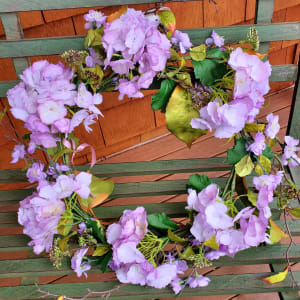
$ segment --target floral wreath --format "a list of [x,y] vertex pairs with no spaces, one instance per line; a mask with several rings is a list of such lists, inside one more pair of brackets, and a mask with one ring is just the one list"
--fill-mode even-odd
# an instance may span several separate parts
[[[68,66],[51,64],[45,60],[34,63],[20,75],[21,82],[7,93],[11,113],[16,118],[24,121],[24,125],[31,133],[24,136],[22,141],[14,147],[11,163],[15,163],[21,158],[26,161],[28,182],[36,183],[36,191],[21,202],[18,214],[18,222],[24,226],[24,233],[30,236],[34,253],[48,252],[55,267],[59,268],[64,257],[71,257],[71,267],[79,277],[94,266],[104,272],[109,269],[114,271],[120,282],[160,288],[171,286],[177,295],[187,284],[191,288],[208,286],[210,279],[197,273],[197,269],[211,265],[211,261],[225,255],[232,257],[239,251],[265,243],[274,244],[287,235],[272,219],[269,204],[277,197],[277,209],[283,209],[284,213],[299,217],[300,211],[289,207],[290,202],[299,196],[299,186],[285,173],[284,166],[299,167],[300,160],[297,154],[299,141],[287,135],[282,142],[277,136],[279,129],[278,116],[270,114],[263,120],[258,120],[257,116],[265,101],[264,96],[269,90],[270,65],[263,55],[258,53],[259,38],[255,29],[251,28],[247,38],[238,45],[224,45],[224,39],[214,31],[203,45],[193,46],[187,34],[177,30],[174,14],[166,7],[145,12],[123,7],[119,11],[107,17],[100,12],[92,10],[85,15],[87,34],[84,51],[69,50],[62,54]],[[90,125],[103,113],[96,106],[102,102],[101,92],[117,90],[121,101],[124,96],[138,98],[144,97],[141,89],[149,88],[155,77],[160,83],[160,89],[152,98],[152,109],[165,113],[168,130],[190,147],[193,141],[212,130],[217,138],[234,139],[234,147],[227,150],[227,161],[233,167],[223,190],[205,175],[191,175],[187,188],[187,209],[188,221],[184,224],[177,224],[164,214],[147,214],[142,205],[134,210],[125,210],[118,222],[109,224],[98,219],[92,209],[103,202],[112,193],[114,186],[113,181],[104,181],[87,172],[78,172],[73,164],[74,156],[87,147],[92,151],[91,169],[97,160],[92,145],[80,144],[73,130],[82,122],[87,132],[91,131]],[[289,268],[289,262],[285,272],[263,279],[271,283],[284,280]],[[48,160],[47,166],[38,159],[36,149],[46,153]],[[245,177],[254,173],[252,189],[247,186]],[[187,277],[181,276],[190,268]]]

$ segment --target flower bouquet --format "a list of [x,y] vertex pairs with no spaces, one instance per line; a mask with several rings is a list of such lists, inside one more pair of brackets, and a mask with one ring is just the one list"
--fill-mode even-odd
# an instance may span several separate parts
[[[113,270],[121,283],[163,288],[169,285],[177,295],[186,285],[191,288],[208,286],[210,279],[198,273],[199,268],[206,267],[222,256],[234,257],[237,252],[265,243],[274,244],[287,235],[272,219],[270,204],[277,200],[277,209],[299,218],[300,210],[292,207],[290,202],[299,199],[299,188],[285,171],[285,166],[299,167],[300,160],[297,154],[299,141],[287,135],[282,142],[277,136],[279,129],[278,116],[269,114],[264,121],[256,118],[265,101],[264,95],[268,93],[271,67],[264,54],[258,53],[259,39],[256,29],[251,29],[245,40],[236,45],[226,45],[223,38],[214,31],[204,44],[193,46],[187,34],[176,29],[176,21],[172,12],[166,7],[143,12],[122,6],[120,11],[106,17],[100,12],[92,10],[85,16],[87,33],[84,51],[70,50],[62,54],[67,66],[51,64],[45,60],[36,62],[20,75],[21,82],[7,93],[11,112],[15,118],[22,120],[29,131],[15,147],[12,156],[12,163],[25,158],[28,181],[35,184],[37,191],[19,203],[18,220],[31,240],[29,244],[37,255],[47,251],[55,267],[60,268],[63,257],[71,257],[71,268],[80,276],[95,266],[102,272]],[[90,125],[99,117],[104,117],[97,105],[102,103],[101,93],[105,91],[119,91],[119,99],[143,97],[142,89],[160,84],[160,89],[152,98],[152,108],[165,113],[168,130],[190,147],[195,140],[209,131],[213,131],[216,138],[234,139],[234,147],[227,150],[227,161],[233,167],[223,189],[205,175],[191,175],[187,188],[186,223],[177,223],[165,214],[148,214],[141,205],[134,210],[125,210],[118,221],[109,223],[98,219],[92,210],[109,197],[114,187],[113,182],[99,179],[89,171],[79,172],[73,164],[75,155],[87,147],[92,152],[91,170],[96,161],[96,156],[93,146],[79,141],[73,132],[76,127],[83,124],[87,132],[91,131]],[[265,278],[270,283],[283,280],[290,268],[287,260],[287,270],[275,278]],[[47,164],[43,163],[37,154],[37,149],[47,156]]]

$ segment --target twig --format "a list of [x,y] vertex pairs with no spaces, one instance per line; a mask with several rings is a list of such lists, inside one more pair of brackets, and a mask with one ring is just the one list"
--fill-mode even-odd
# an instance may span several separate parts
[[[110,294],[117,291],[121,288],[126,285],[127,285],[127,283],[123,283],[123,284],[118,285],[114,288],[113,289],[100,292],[93,291],[89,289],[87,289],[87,291],[88,293],[84,296],[80,298],[76,297],[76,298],[64,296],[64,300],[85,300],[92,296],[98,295],[96,296],[101,296],[101,298],[107,299],[112,295]],[[50,293],[49,291],[43,290],[40,287],[36,282],[35,285],[39,293],[44,294],[38,298],[44,298],[49,296],[58,298],[58,297],[62,296],[62,295]]]
[[293,238],[287,223],[287,211],[285,208],[284,213],[284,221],[286,229],[290,239],[290,242],[287,249],[285,253],[285,257],[288,263],[289,271],[291,276],[293,288],[296,286],[300,291],[300,286],[296,280],[294,276],[293,272],[291,268],[292,265],[289,258],[289,252],[293,244],[294,246],[295,244]]

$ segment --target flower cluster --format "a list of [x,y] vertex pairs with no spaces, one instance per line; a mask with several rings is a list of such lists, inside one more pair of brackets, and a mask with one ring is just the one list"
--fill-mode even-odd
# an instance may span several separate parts
[[[270,205],[276,195],[278,209],[284,208],[288,213],[300,214],[290,206],[290,200],[299,197],[299,187],[284,172],[284,165],[295,167],[300,165],[299,150],[299,140],[287,135],[282,143],[279,139],[279,117],[270,113],[264,121],[258,120],[257,116],[264,103],[264,95],[269,91],[270,63],[261,61],[263,56],[258,53],[259,39],[255,29],[251,29],[247,39],[248,47],[235,49],[224,44],[224,38],[214,31],[205,44],[194,46],[186,33],[176,30],[173,13],[167,8],[158,9],[158,13],[145,13],[129,8],[122,8],[117,14],[107,17],[100,12],[92,10],[84,16],[88,32],[84,51],[67,50],[62,56],[71,68],[66,68],[62,63],[55,65],[44,60],[35,63],[23,72],[20,83],[7,93],[12,115],[23,122],[26,129],[30,131],[14,149],[11,163],[15,163],[21,158],[27,162],[27,179],[37,188],[33,194],[20,202],[18,220],[31,240],[30,244],[36,254],[49,251],[54,266],[59,267],[64,256],[71,256],[71,266],[78,276],[86,275],[95,263],[103,273],[110,267],[121,282],[161,288],[170,286],[177,295],[187,284],[191,288],[208,286],[210,279],[199,274],[197,269],[210,265],[210,261],[226,255],[232,257],[238,252],[265,243],[276,243],[284,233],[272,220]],[[188,217],[187,222],[177,223],[164,213],[147,214],[145,208],[139,206],[134,210],[125,210],[118,222],[110,223],[99,221],[93,209],[109,197],[114,187],[113,182],[95,177],[89,172],[78,172],[73,162],[76,153],[88,147],[92,150],[92,167],[96,161],[96,155],[92,146],[86,143],[80,144],[73,130],[82,123],[88,133],[92,130],[89,126],[102,114],[97,106],[103,102],[100,92],[119,90],[119,101],[125,97],[143,97],[141,90],[149,87],[155,76],[161,81],[161,88],[152,98],[152,108],[166,113],[167,128],[176,136],[190,146],[194,140],[209,130],[218,138],[230,138],[234,143],[233,149],[227,149],[227,159],[232,168],[224,188],[215,184],[205,175],[192,175],[189,182],[187,203]],[[47,162],[37,159],[35,153],[36,149],[44,151]],[[254,173],[251,187],[244,178]],[[78,245],[77,250],[70,246],[71,242]],[[282,151],[277,151],[275,145],[280,146]]]
[[[146,17],[142,12],[127,8],[127,12],[118,19],[110,23],[106,24],[102,38],[103,46],[106,52],[106,58],[104,62],[105,66],[110,66],[115,73],[121,75],[126,75],[126,79],[120,79],[119,84],[117,88],[120,93],[119,100],[122,100],[125,94],[129,97],[144,97],[140,90],[142,88],[148,88],[157,72],[162,71],[165,67],[167,60],[171,55],[170,50],[171,44],[167,37],[158,31],[159,22],[155,20]],[[132,76],[133,71],[138,64],[138,71],[140,75]]]
[[257,55],[251,55],[245,52],[240,47],[231,52],[228,62],[229,66],[235,71],[233,98],[229,103],[224,103],[220,98],[216,98],[213,102],[211,102],[200,110],[200,114],[201,118],[196,118],[192,119],[191,124],[192,128],[209,129],[211,132],[214,128],[215,130],[214,136],[221,138],[230,138],[233,134],[237,133],[243,129],[246,123],[253,122],[264,102],[264,96],[269,90],[269,78],[271,74],[271,67],[268,61],[264,62],[259,59]]
[[[22,81],[16,86],[8,91],[7,95],[13,116],[25,122],[24,126],[31,132],[30,137],[30,141],[27,150],[31,155],[35,150],[36,146],[41,146],[45,148],[51,148],[56,147],[59,139],[56,134],[59,133],[67,134],[73,132],[75,128],[83,122],[88,132],[90,130],[89,125],[93,123],[95,118],[102,113],[94,105],[102,103],[102,96],[99,94],[93,95],[88,91],[82,82],[79,87],[77,92],[76,87],[72,80],[74,75],[71,69],[65,67],[60,63],[56,65],[50,63],[45,60],[36,62],[30,67],[26,69],[20,77]],[[19,158],[23,158],[25,154],[25,148],[19,145],[14,151],[13,162],[17,162]],[[71,108],[75,106],[78,108],[76,113],[73,113]]]

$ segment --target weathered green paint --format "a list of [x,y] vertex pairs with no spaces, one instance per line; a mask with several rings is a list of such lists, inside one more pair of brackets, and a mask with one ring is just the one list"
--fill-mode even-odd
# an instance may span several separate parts
[[[292,81],[295,81],[297,78],[297,69],[298,69],[297,65],[273,65],[272,68],[272,73],[270,79],[271,82]],[[14,81],[6,81],[0,82],[0,97],[6,97],[6,92],[20,82],[16,80]],[[150,89],[159,89],[160,85],[160,81],[159,80],[155,80],[149,88]],[[0,173],[1,175],[1,170]]]
[[[6,250],[0,252],[11,251],[15,251],[20,249],[17,248],[21,247],[21,249],[26,250],[25,248],[30,239],[29,237],[21,234],[22,235],[16,235],[0,236],[0,249],[3,248]],[[181,214],[178,209],[183,206],[179,205],[174,213],[176,207],[175,203],[166,203],[161,207],[165,208],[165,213],[172,217],[187,217],[186,212],[182,210]],[[287,223],[293,236],[300,236],[300,220],[289,220]],[[148,213],[157,212],[162,212],[159,207],[163,204],[156,205],[158,204],[150,204],[149,206],[145,205]],[[284,221],[275,221],[281,228],[285,229]],[[96,215],[100,218],[100,217],[97,211]],[[122,214],[121,210],[118,216]],[[147,209],[150,207],[152,209]],[[120,207],[123,208],[125,207]]]
[[[23,260],[24,259],[0,261],[0,278],[25,277],[49,275],[59,275],[73,272],[70,268],[70,259],[68,258],[63,259],[61,268],[58,270],[54,267],[48,257],[42,258],[35,258]],[[254,248],[250,248],[237,253],[234,259],[229,257],[223,257],[216,261],[213,261],[213,266],[236,265],[251,265],[256,264],[279,263],[285,263],[285,259],[284,254],[288,246],[286,245],[272,245],[270,246],[262,246]],[[289,252],[290,262],[299,262],[300,260],[299,254],[300,250],[300,245],[293,246]],[[88,272],[91,273],[99,273],[96,267]]]
[[271,23],[272,21],[273,14],[274,8],[274,0],[257,0],[256,6],[256,10],[255,23],[258,24],[267,23]]
[[[250,27],[256,27],[262,42],[281,40],[293,40],[300,39],[300,22],[293,22],[289,23],[275,23],[268,25],[259,24],[257,25],[242,25],[234,27],[205,28],[199,29],[189,29],[182,31],[188,33],[193,44],[200,44],[204,42],[207,37],[211,35],[212,30],[215,29],[218,33],[226,38],[226,42],[230,43],[237,42],[244,39],[248,32]],[[69,49],[82,50],[83,48],[84,37],[76,37],[73,36],[69,37],[43,38],[27,39],[16,41],[5,41],[7,40],[0,41],[0,57],[4,58],[13,57],[26,57],[36,55],[45,55],[60,54]]]
[[[1,19],[7,40],[19,40],[24,38],[23,30],[21,24],[20,19],[18,13],[8,13],[4,14],[0,14]],[[16,74],[19,74],[23,72],[30,64],[29,59],[27,58],[23,58],[19,57],[21,58],[14,58],[13,61]]]
[[[20,0],[1,0],[0,5],[0,11],[5,12],[27,11],[40,10],[61,9],[74,8],[78,8],[100,6],[111,6],[133,4],[157,3],[157,0],[96,0],[87,0],[81,1],[83,0],[53,0],[49,1],[41,0],[32,0],[28,1]],[[174,2],[182,2],[183,0],[172,0]],[[193,1],[198,1],[196,0],[184,0],[184,2]]]
[[[228,294],[251,293],[269,293],[277,291],[287,291],[296,290],[292,286],[290,275],[286,279],[286,280],[275,285],[271,285],[261,280],[263,278],[272,275],[272,273],[256,273],[254,274],[224,275],[222,276],[210,276],[211,282],[207,287],[203,287],[191,289],[186,288],[182,291],[181,296],[198,296],[211,295]],[[64,295],[71,297],[83,297],[87,292],[86,287],[94,291],[100,291],[109,290],[119,285],[119,282],[89,282],[88,284],[84,283],[56,284],[48,284],[45,286],[41,286],[41,288],[55,294]],[[109,299],[127,299],[156,298],[174,297],[174,294],[171,288],[158,289],[136,285],[126,285],[111,295]],[[41,296],[34,285],[30,286],[0,287],[0,297],[2,300],[13,299],[32,299]],[[294,272],[295,279],[300,281],[300,272]],[[46,297],[43,299],[53,299],[53,297]],[[100,297],[92,299],[101,299]]]

